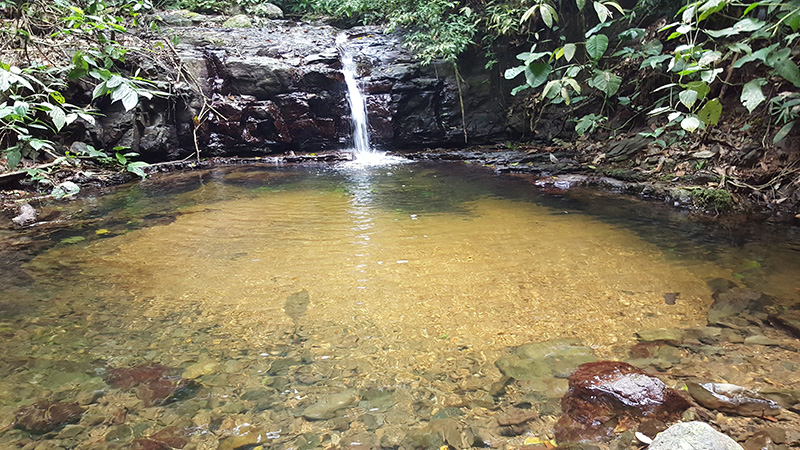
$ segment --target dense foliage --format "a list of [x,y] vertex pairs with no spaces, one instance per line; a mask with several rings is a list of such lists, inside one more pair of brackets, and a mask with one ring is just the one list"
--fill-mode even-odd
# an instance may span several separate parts
[[[505,79],[522,80],[510,93],[527,95],[529,108],[540,112],[551,105],[566,105],[578,111],[581,104],[600,103],[589,112],[573,118],[577,134],[591,133],[604,125],[609,110],[629,109],[634,115],[664,116],[651,135],[666,145],[665,136],[679,136],[716,126],[728,106],[723,98],[728,91],[738,92],[740,103],[752,114],[760,107],[767,115],[766,132],[776,144],[790,133],[800,113],[800,72],[797,65],[800,24],[800,0],[769,1],[703,0],[686,3],[643,0],[627,9],[614,0],[510,0],[506,1],[404,0],[286,0],[283,5],[298,13],[328,16],[360,22],[384,22],[391,28],[402,27],[407,33],[407,45],[425,61],[440,58],[454,60],[468,48],[482,46],[488,57],[487,67],[495,66],[498,49],[527,42],[530,50],[516,54],[519,64],[504,70]],[[642,79],[657,79],[658,85],[644,89]],[[666,16],[667,23],[657,23]]]
[[[136,108],[140,99],[169,94],[159,90],[154,83],[138,76],[137,72],[128,62],[129,52],[137,51],[137,46],[119,42],[127,35],[127,24],[135,24],[140,14],[151,7],[149,3],[142,1],[107,3],[101,0],[74,3],[67,1],[46,2],[38,1],[31,2],[0,0],[0,43],[0,150],[6,170],[15,171],[24,160],[32,162],[23,170],[34,180],[45,186],[53,183],[49,175],[56,166],[90,159],[104,165],[117,166],[144,177],[144,163],[130,160],[136,155],[121,148],[111,149],[113,156],[90,147],[72,151],[59,148],[59,138],[71,124],[81,123],[85,128],[94,126],[97,113],[95,102],[107,97],[111,103],[120,103],[126,111]],[[41,153],[46,153],[52,162],[43,166],[33,164]],[[89,99],[83,98],[87,92],[92,94]]]

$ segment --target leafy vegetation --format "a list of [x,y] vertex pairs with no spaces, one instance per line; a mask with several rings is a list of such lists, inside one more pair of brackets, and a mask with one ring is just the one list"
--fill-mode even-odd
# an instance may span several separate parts
[[[94,0],[85,3],[55,2],[16,2],[0,1],[0,34],[4,38],[0,50],[0,149],[3,164],[9,172],[20,168],[39,185],[52,184],[53,169],[69,160],[69,133],[72,126],[79,123],[85,128],[93,127],[98,114],[97,101],[118,103],[127,111],[134,110],[142,99],[168,95],[151,82],[132,73],[127,61],[128,52],[136,50],[135,46],[121,44],[118,39],[127,35],[126,26],[136,24],[141,13],[153,8],[148,0],[125,2]],[[145,163],[128,161],[131,156],[123,154],[119,166],[142,176]],[[43,155],[53,162],[40,167],[36,162]],[[91,91],[91,101],[87,102],[84,95]]]

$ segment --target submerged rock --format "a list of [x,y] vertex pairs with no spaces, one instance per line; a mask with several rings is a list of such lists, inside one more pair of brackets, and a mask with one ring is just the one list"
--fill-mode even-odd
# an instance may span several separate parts
[[662,433],[658,434],[648,448],[648,450],[744,450],[741,446],[731,438],[715,430],[709,425],[702,422],[693,421],[675,424]]
[[763,311],[768,306],[774,304],[774,299],[760,292],[739,288],[732,288],[732,289],[717,293],[713,296],[715,300],[711,306],[708,313],[708,325],[727,325],[732,321],[741,322],[742,318],[740,316],[754,312]]
[[625,429],[620,424],[634,425],[646,418],[666,422],[678,420],[682,412],[691,405],[676,391],[668,387],[660,380],[627,363],[612,361],[601,361],[581,365],[569,378],[569,391],[562,399],[561,406],[563,415],[555,427],[556,440],[560,443],[573,443],[585,441],[602,441]]
[[302,415],[305,418],[309,420],[322,420],[331,419],[335,417],[338,411],[351,406],[357,403],[359,398],[355,391],[346,391],[330,395],[319,400],[318,402],[306,407]]
[[690,383],[687,386],[689,393],[698,403],[707,408],[743,416],[753,416],[760,417],[778,414],[781,410],[780,405],[774,401],[765,399],[758,394],[743,387],[731,384],[717,383]]
[[34,433],[44,433],[55,430],[64,425],[78,422],[85,410],[76,403],[43,401],[27,406],[23,407],[16,411],[15,417],[14,426],[21,429]]
[[22,203],[19,208],[19,214],[12,219],[13,223],[19,226],[23,226],[32,223],[36,220],[37,213],[35,209],[27,203]]
[[191,396],[197,388],[197,384],[178,375],[179,369],[169,368],[159,364],[151,364],[129,368],[120,368],[110,370],[106,381],[112,386],[125,390],[136,388],[138,397],[143,400],[146,406],[154,406],[167,404]]
[[557,339],[549,341],[522,345],[514,349],[513,354],[498,359],[495,364],[504,375],[519,380],[532,380],[551,377],[566,378],[576,368],[582,364],[597,360],[593,350],[589,347],[581,345],[579,341],[570,339]]

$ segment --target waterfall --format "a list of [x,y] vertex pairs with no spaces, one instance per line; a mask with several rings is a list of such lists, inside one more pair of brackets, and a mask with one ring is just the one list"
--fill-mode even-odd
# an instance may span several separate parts
[[344,33],[340,33],[336,39],[336,44],[341,55],[342,69],[346,82],[353,126],[354,150],[356,160],[361,156],[366,156],[372,153],[369,140],[367,119],[366,104],[365,99],[358,87],[356,77],[356,65],[352,54],[344,47],[348,36]]

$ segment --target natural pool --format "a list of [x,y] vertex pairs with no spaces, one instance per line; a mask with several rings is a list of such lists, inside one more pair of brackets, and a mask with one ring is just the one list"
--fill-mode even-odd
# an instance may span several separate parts
[[[783,305],[800,303],[800,234],[791,228],[750,230],[746,225],[705,225],[659,205],[577,189],[566,193],[544,193],[525,177],[498,177],[484,168],[463,164],[418,163],[366,168],[339,166],[232,167],[160,177],[48,209],[75,225],[22,236],[8,229],[0,234],[7,255],[0,304],[0,334],[4,340],[0,368],[0,448],[196,448],[347,448],[467,446],[493,442],[511,445],[549,432],[564,385],[563,374],[551,374],[506,387],[495,361],[509,356],[511,346],[569,338],[570,345],[584,344],[599,358],[627,359],[640,331],[705,327],[715,281],[722,278],[775,297]],[[43,400],[78,402],[83,410],[73,424],[36,434],[12,426],[18,408]],[[492,429],[493,417],[509,405],[534,412],[527,429],[510,437]],[[781,383],[780,370],[744,358],[755,367],[722,377],[731,382],[755,382],[766,369]],[[785,358],[793,350],[777,346],[764,349],[765,361]],[[147,385],[154,373],[173,384],[168,387]],[[689,352],[670,356],[676,365],[693,361]]]

